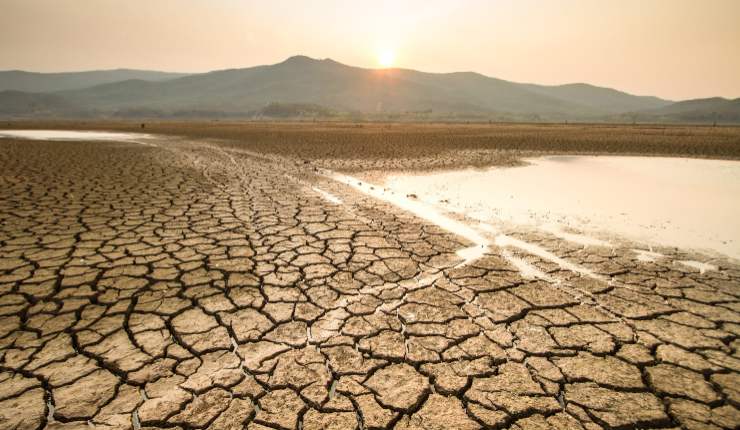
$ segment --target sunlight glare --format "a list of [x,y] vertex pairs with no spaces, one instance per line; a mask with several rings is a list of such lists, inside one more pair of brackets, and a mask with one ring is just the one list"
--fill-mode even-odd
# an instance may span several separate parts
[[383,49],[379,51],[377,60],[379,65],[384,68],[389,68],[393,66],[395,62],[395,52],[390,49]]

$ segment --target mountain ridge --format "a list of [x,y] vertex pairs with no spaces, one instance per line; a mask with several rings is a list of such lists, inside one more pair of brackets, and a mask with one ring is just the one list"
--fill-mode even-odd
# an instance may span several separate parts
[[29,92],[52,92],[85,88],[99,84],[115,82],[135,78],[158,81],[186,76],[188,74],[120,68],[118,69],[85,71],[75,72],[56,72],[52,73],[32,72],[20,70],[8,70],[0,71],[0,91],[11,90]]
[[[658,118],[669,121],[678,114],[686,116],[685,112],[674,112],[667,108],[678,103],[651,96],[638,96],[614,89],[583,83],[552,85],[513,82],[470,71],[462,72],[432,73],[402,68],[373,69],[347,65],[329,58],[317,59],[297,54],[275,64],[191,74],[171,74],[164,72],[132,71],[116,81],[95,82],[89,86],[52,91],[29,91],[22,97],[0,91],[0,114],[17,116],[46,114],[64,116],[71,112],[93,116],[136,116],[136,112],[157,116],[170,116],[185,112],[202,112],[214,117],[225,116],[259,117],[265,114],[265,108],[271,105],[270,114],[276,113],[275,106],[292,106],[287,112],[296,112],[296,106],[311,106],[322,112],[333,112],[374,118],[392,115],[427,118],[486,118],[507,120],[613,120],[617,118]],[[714,102],[696,104],[694,110],[711,109]],[[733,104],[721,120],[735,118]],[[696,112],[688,117],[706,120],[707,116]],[[45,103],[52,104],[47,109],[37,107]],[[23,109],[27,105],[37,106],[35,110]],[[52,94],[55,98],[41,97]],[[77,82],[85,76],[79,74]]]

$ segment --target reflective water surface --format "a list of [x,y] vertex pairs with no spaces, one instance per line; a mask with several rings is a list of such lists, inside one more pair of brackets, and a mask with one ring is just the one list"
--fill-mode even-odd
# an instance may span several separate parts
[[9,137],[34,140],[61,140],[65,141],[76,140],[85,140],[128,141],[138,139],[150,138],[151,135],[140,133],[126,133],[118,132],[84,131],[54,130],[0,130],[0,137]]
[[470,169],[418,175],[394,175],[387,178],[385,186],[401,195],[414,194],[421,200],[449,211],[462,213],[473,219],[489,223],[501,222],[533,225],[547,230],[566,239],[590,240],[571,236],[563,227],[572,227],[585,232],[599,232],[620,236],[645,243],[691,249],[709,250],[740,259],[740,161],[645,157],[609,156],[554,156],[530,159],[527,166],[481,170]]

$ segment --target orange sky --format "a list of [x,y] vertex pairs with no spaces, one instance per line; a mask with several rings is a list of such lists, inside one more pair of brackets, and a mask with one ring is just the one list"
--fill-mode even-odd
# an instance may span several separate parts
[[0,0],[0,68],[39,71],[62,71],[119,68],[135,68],[193,72],[275,63],[295,54],[334,59],[351,65],[378,67],[378,51],[393,51],[397,66],[435,72],[470,70],[508,80],[549,84],[585,82],[635,93],[678,99],[714,96],[740,97],[740,0],[399,0],[395,1],[305,0]]

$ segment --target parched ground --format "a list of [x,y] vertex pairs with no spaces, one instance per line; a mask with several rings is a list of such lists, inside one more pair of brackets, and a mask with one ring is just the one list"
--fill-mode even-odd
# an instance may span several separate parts
[[[455,252],[471,245],[461,238],[314,173],[313,164],[272,151],[250,152],[231,145],[169,139],[152,146],[105,142],[35,142],[4,139],[0,141],[0,429],[139,429],[143,428],[282,429],[626,429],[635,428],[732,429],[740,426],[740,267],[726,262],[704,273],[677,262],[697,257],[664,249],[665,257],[652,262],[639,260],[629,245],[607,248],[577,246],[540,232],[508,232],[594,274],[591,278],[519,250],[494,247],[482,258],[464,265]],[[550,275],[548,280],[527,280],[502,256],[515,254]],[[326,199],[315,187],[339,197],[340,205]]]
[[128,121],[30,121],[0,122],[0,129],[51,129],[96,130],[151,133],[201,140],[219,140],[223,146],[309,161],[316,165],[336,170],[355,172],[401,170],[424,170],[455,169],[463,166],[482,167],[517,164],[520,157],[545,154],[603,154],[669,156],[723,159],[740,159],[740,126],[642,125],[595,124],[415,123],[274,122],[224,121],[147,121],[143,123]]

